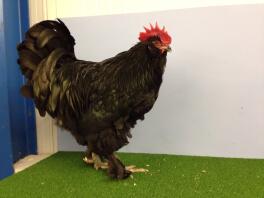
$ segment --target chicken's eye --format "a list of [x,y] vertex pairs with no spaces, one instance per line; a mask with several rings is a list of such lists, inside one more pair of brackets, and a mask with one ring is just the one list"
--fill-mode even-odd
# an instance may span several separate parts
[[161,45],[161,42],[158,40],[156,40],[152,42],[154,45]]
[[153,44],[156,48],[160,48],[162,45],[162,43],[158,40],[156,40],[152,42]]

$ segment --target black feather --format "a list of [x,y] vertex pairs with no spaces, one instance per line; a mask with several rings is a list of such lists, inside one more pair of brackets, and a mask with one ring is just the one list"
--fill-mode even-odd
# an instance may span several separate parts
[[54,29],[44,29],[37,38],[36,43],[37,47],[40,48],[44,47],[50,40],[56,37],[59,38],[59,37],[58,33],[53,30]]

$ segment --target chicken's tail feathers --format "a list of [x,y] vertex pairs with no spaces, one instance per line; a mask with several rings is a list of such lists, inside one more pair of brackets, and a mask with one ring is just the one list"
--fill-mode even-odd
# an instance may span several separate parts
[[50,83],[52,79],[52,74],[54,70],[59,64],[56,63],[63,58],[69,60],[76,60],[74,53],[74,49],[75,41],[70,32],[64,23],[58,18],[57,21],[49,20],[43,21],[36,24],[29,29],[26,33],[25,38],[17,47],[18,52],[19,56],[18,63],[23,74],[27,78],[27,83],[21,87],[21,92],[23,96],[33,98],[38,109],[41,115],[45,115],[47,101],[49,97],[50,93]]

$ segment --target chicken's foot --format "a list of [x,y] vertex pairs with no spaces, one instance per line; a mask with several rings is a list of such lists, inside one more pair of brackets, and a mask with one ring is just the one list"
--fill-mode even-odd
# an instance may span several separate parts
[[[103,161],[100,156],[95,153],[92,152],[90,156],[91,157],[86,156],[82,159],[88,164],[93,164],[95,169],[97,170],[100,169],[109,169],[108,162]],[[148,169],[140,168],[138,168],[134,165],[128,165],[130,166],[126,166],[125,169],[126,170],[132,173],[144,173],[149,171]],[[114,156],[118,159],[118,157],[119,156],[115,155]]]
[[108,169],[108,164],[107,162],[103,162],[100,156],[95,153],[92,152],[91,156],[89,157],[85,156],[83,159],[85,163],[86,162],[88,164],[93,164],[95,169],[97,170],[100,169]]

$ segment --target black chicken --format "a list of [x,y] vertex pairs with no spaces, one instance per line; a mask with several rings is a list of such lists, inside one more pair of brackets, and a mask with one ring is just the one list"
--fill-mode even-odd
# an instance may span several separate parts
[[22,95],[33,99],[38,110],[41,116],[45,116],[46,112],[58,121],[60,125],[71,132],[79,144],[87,146],[88,150],[86,154],[88,163],[94,163],[98,166],[107,165],[100,160],[107,160],[108,164],[108,173],[113,178],[122,179],[128,177],[132,170],[126,168],[122,163],[113,153],[128,143],[128,137],[131,137],[130,131],[139,119],[144,120],[144,114],[151,110],[157,98],[166,62],[166,57],[167,53],[170,49],[171,38],[165,30],[159,28],[157,23],[155,27],[145,28],[145,32],[141,32],[139,36],[140,42],[128,50],[120,53],[113,57],[100,62],[95,62],[79,60],[75,57],[74,50],[75,41],[67,28],[59,18],[57,22],[49,20],[40,22],[29,29],[23,42],[18,45],[19,58],[18,60],[22,73],[26,76],[27,82],[21,89]]

